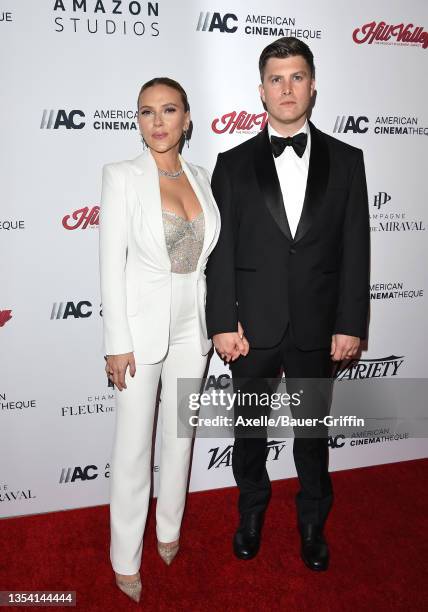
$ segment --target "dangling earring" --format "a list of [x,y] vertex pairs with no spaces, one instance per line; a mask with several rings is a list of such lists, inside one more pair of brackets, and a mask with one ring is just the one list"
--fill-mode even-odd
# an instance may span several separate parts
[[183,132],[186,144],[189,149],[189,145],[188,132],[189,131],[185,130]]
[[140,134],[141,138],[141,141],[143,146],[143,150],[146,150],[147,146],[147,144],[142,134]]

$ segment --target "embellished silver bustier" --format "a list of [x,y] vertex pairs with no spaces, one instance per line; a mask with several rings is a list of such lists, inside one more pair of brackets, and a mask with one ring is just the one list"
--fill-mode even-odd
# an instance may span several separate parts
[[204,215],[202,211],[199,215],[190,221],[170,211],[163,209],[162,213],[166,244],[171,263],[171,272],[183,274],[192,272],[196,270],[197,264],[202,251],[205,230]]

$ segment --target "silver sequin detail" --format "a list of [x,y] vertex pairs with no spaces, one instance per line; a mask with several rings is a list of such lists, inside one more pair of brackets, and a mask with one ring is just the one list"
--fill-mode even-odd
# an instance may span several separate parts
[[202,251],[204,236],[205,225],[203,212],[193,219],[189,221],[174,213],[163,209],[162,213],[166,244],[171,263],[171,272],[183,274],[192,272],[196,270],[197,264]]

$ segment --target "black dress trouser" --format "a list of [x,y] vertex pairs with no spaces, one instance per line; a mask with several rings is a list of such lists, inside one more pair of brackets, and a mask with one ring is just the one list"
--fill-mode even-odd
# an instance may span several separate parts
[[[251,349],[246,357],[239,357],[231,366],[235,391],[257,393],[274,391],[272,381],[278,378],[282,367],[284,371],[288,393],[303,389],[309,402],[305,401],[305,416],[322,417],[329,413],[330,406],[324,393],[319,393],[318,387],[309,379],[324,379],[323,384],[331,387],[332,382],[331,377],[332,365],[329,349],[302,351],[294,345],[289,325],[280,343],[273,348],[263,349]],[[311,523],[323,526],[333,501],[332,485],[328,469],[328,439],[325,428],[323,436],[314,437],[313,433],[305,437],[304,431],[296,428],[293,449],[294,460],[301,488],[296,497],[298,524],[303,525]],[[239,511],[241,515],[251,512],[263,512],[267,507],[271,493],[271,486],[266,467],[267,439],[266,428],[256,428],[251,432],[248,428],[235,426],[235,440],[232,461],[233,473],[239,489]],[[254,417],[266,412],[266,408],[234,405],[235,420],[239,414]],[[291,408],[292,417],[302,416],[298,409]]]

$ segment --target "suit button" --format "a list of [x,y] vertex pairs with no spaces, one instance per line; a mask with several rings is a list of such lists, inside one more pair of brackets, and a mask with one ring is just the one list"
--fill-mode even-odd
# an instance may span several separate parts
[[295,254],[296,253],[296,249],[295,249],[291,247],[289,250],[290,255],[291,254]]

